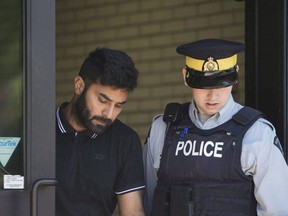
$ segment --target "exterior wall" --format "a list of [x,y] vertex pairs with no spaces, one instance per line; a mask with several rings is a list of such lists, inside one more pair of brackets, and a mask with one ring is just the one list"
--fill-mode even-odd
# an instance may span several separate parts
[[[177,54],[175,50],[178,45],[199,39],[208,38],[219,38],[244,42],[244,1],[226,0],[132,0],[56,0],[57,58],[57,83],[57,105],[64,101],[70,100],[73,92],[73,78],[78,73],[81,63],[88,53],[97,47],[108,47],[125,51],[133,58],[140,73],[138,88],[134,91],[120,116],[122,120],[138,132],[143,142],[149,129],[153,116],[162,112],[168,102],[185,102],[191,100],[190,89],[183,84],[181,69],[184,65],[184,57]],[[239,62],[240,68],[240,81],[236,89],[236,101],[244,102],[244,64],[244,54],[241,53]]]

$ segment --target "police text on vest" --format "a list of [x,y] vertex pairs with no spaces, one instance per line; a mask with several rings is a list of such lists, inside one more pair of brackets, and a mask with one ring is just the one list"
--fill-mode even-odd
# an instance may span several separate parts
[[193,156],[201,156],[203,155],[207,157],[211,157],[222,158],[222,152],[223,148],[221,147],[225,144],[222,142],[218,142],[206,141],[208,142],[201,141],[201,143],[200,144],[195,141],[187,140],[186,142],[182,141],[179,141],[176,148],[175,156],[178,156],[178,153],[181,152],[186,156],[192,155]]

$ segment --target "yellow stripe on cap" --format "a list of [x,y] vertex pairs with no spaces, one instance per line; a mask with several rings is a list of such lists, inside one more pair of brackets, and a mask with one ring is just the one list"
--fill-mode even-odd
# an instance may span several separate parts
[[[214,61],[216,60],[218,64],[219,67],[218,70],[225,70],[229,69],[233,67],[237,64],[237,54],[236,54],[232,56],[227,58],[221,59],[214,59]],[[193,58],[186,56],[186,65],[190,68],[198,71],[202,71],[204,63],[206,63],[207,60],[202,60]]]

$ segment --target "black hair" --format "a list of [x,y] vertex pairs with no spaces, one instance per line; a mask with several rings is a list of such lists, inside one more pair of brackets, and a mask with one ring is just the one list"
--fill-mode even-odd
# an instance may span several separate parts
[[137,86],[138,72],[131,57],[122,51],[105,48],[96,48],[96,50],[92,51],[89,55],[84,61],[80,69],[79,75],[83,78],[86,86],[87,87],[93,83],[104,85],[127,90],[129,92],[133,91]]

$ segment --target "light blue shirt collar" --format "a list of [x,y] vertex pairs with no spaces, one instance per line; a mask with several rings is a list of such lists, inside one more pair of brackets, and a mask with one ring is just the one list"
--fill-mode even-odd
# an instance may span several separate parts
[[193,98],[190,105],[189,110],[189,115],[192,121],[198,128],[203,129],[210,129],[220,125],[231,119],[233,115],[239,111],[243,106],[235,102],[231,94],[225,106],[218,112],[214,114],[214,115],[207,119],[207,121],[202,124],[199,118],[198,111],[196,107]]

